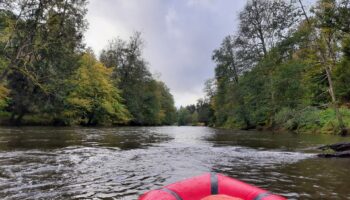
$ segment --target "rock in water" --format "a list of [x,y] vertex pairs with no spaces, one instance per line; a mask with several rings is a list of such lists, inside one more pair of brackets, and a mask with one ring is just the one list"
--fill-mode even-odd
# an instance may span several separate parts
[[329,145],[322,146],[318,148],[322,150],[331,149],[338,152],[345,151],[349,151],[350,149],[350,143],[344,142],[340,142],[342,143],[338,143]]
[[323,154],[318,154],[318,157],[327,158],[350,158],[350,150],[346,151],[338,152],[335,153]]

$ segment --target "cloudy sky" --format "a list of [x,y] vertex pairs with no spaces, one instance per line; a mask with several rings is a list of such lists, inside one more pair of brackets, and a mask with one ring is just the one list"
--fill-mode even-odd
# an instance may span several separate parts
[[175,102],[177,106],[195,103],[198,98],[203,97],[204,81],[214,76],[214,65],[211,60],[212,51],[220,45],[221,41],[225,36],[234,32],[238,24],[237,19],[238,12],[243,8],[246,0],[102,0],[90,0],[87,17],[89,24],[89,29],[85,36],[85,40],[88,46],[92,47],[97,55],[104,48],[108,40],[118,37],[126,39],[135,31],[140,31],[146,43],[144,51],[144,57],[150,63],[149,68],[152,73],[160,75],[159,79],[165,82],[174,96]]

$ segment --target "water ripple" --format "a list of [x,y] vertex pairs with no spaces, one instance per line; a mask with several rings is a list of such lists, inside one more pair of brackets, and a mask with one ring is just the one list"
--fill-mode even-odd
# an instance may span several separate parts
[[[60,130],[61,137],[47,135],[46,129],[44,143],[55,144],[55,148],[28,147],[37,145],[34,139],[29,140],[24,136],[23,141],[36,144],[30,144],[19,146],[2,147],[0,154],[0,198],[13,199],[122,199],[126,200],[137,199],[138,195],[148,190],[158,188],[166,184],[206,172],[212,171],[226,174],[284,195],[292,199],[316,199],[315,195],[321,198],[327,196],[337,199],[345,199],[350,197],[350,191],[336,187],[344,184],[344,180],[349,177],[347,169],[341,169],[341,165],[348,166],[349,162],[337,161],[332,162],[316,159],[314,153],[306,153],[298,150],[289,151],[284,143],[278,148],[270,148],[262,143],[255,137],[259,144],[241,145],[237,142],[239,138],[226,140],[231,141],[231,145],[223,144],[220,139],[214,141],[207,138],[218,137],[217,134],[229,134],[214,129],[189,127],[185,128],[172,127],[158,128],[142,128],[102,129],[86,129],[70,131]],[[6,137],[0,135],[0,141],[11,140],[9,134],[5,132]],[[333,165],[326,173],[318,173]],[[132,142],[131,147],[124,144]],[[36,134],[40,135],[34,130],[29,130]],[[20,130],[16,134],[24,134]],[[61,141],[63,137],[63,142],[59,144],[57,140]],[[326,184],[324,180],[332,181]],[[317,193],[320,189],[324,193]]]

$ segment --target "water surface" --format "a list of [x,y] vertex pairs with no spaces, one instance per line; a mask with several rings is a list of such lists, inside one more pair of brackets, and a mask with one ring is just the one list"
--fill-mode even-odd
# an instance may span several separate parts
[[151,189],[155,189],[178,180],[207,172],[216,172],[240,179],[252,184],[262,187],[292,199],[350,199],[350,159],[321,159],[316,157],[314,147],[324,144],[342,141],[350,141],[350,138],[324,135],[299,135],[287,133],[278,133],[247,131],[228,131],[202,127],[132,127],[110,128],[67,128],[45,127],[3,128],[0,131],[0,199],[119,199],[130,200],[135,199],[144,192]]

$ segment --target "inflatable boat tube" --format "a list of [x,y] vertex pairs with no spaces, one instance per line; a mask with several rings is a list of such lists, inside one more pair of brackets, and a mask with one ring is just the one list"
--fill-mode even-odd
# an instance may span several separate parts
[[200,176],[195,177],[172,184],[171,184],[160,189],[151,191],[144,194],[145,195],[140,196],[139,200],[201,200],[201,199],[211,195],[221,194],[242,199],[243,200],[286,200],[286,198],[276,195],[272,194],[272,193],[262,189],[232,178],[230,178],[220,174],[205,174]]

